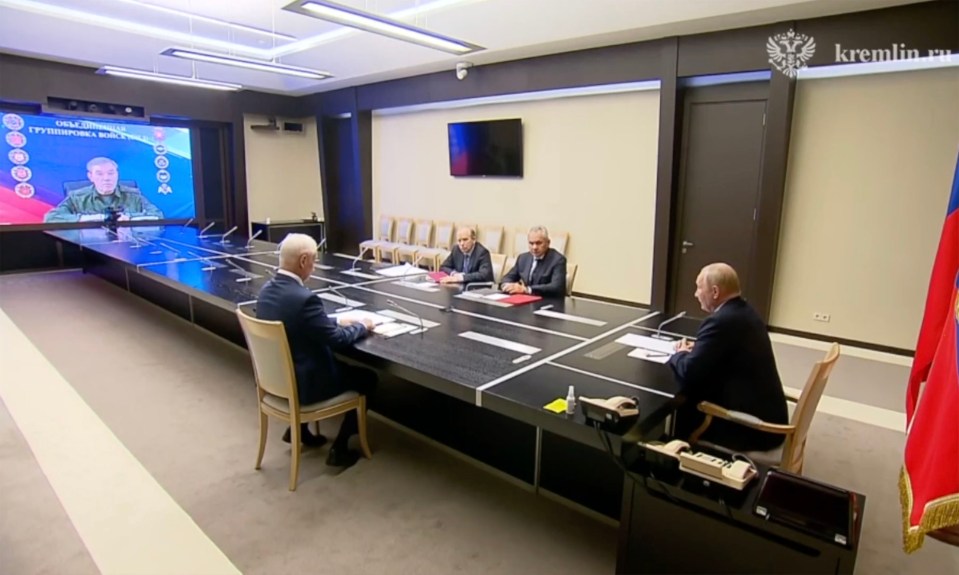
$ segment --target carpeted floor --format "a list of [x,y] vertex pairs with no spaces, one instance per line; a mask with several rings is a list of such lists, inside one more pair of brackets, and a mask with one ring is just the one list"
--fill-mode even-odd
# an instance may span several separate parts
[[[0,277],[0,306],[146,469],[243,573],[613,573],[617,530],[489,474],[382,423],[370,421],[374,458],[337,475],[323,464],[326,450],[308,451],[303,458],[298,492],[287,492],[289,448],[278,439],[283,428],[273,426],[262,472],[252,470],[257,438],[256,409],[249,360],[242,351],[102,281],[74,272]],[[807,449],[807,474],[867,494],[865,529],[856,572],[862,574],[959,573],[959,551],[930,540],[921,552],[906,557],[901,550],[897,478],[904,435],[831,415],[817,414]],[[0,573],[97,573],[96,566],[5,408],[0,411]],[[804,381],[809,363],[780,358],[784,381]],[[895,382],[901,367],[870,363],[861,368]],[[889,385],[882,386],[880,405],[888,408]],[[842,385],[845,396],[856,395],[853,382]],[[845,374],[852,381],[858,368]]]

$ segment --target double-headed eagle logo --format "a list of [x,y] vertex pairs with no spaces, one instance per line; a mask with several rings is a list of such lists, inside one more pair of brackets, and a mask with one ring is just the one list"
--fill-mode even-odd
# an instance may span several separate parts
[[808,61],[814,55],[816,44],[812,37],[796,33],[791,29],[786,33],[778,34],[769,38],[767,42],[767,51],[769,55],[769,63],[777,69],[791,78],[796,77],[798,71],[806,67]]

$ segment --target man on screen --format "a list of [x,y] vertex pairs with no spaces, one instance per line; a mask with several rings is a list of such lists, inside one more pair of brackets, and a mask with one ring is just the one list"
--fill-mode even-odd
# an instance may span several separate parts
[[45,214],[44,223],[95,221],[104,221],[108,209],[113,209],[119,212],[119,221],[154,219],[163,219],[163,213],[136,189],[119,184],[119,175],[117,163],[107,157],[95,157],[87,163],[87,176],[92,184],[70,192],[57,206]]

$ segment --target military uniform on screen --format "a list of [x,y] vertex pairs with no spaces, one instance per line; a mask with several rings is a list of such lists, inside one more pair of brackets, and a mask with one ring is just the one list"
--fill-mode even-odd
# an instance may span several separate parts
[[104,215],[108,208],[114,208],[122,214],[131,218],[162,219],[164,214],[136,189],[120,185],[112,194],[104,195],[98,193],[92,184],[71,192],[54,208],[45,214],[44,221],[48,223],[81,221],[81,216]]

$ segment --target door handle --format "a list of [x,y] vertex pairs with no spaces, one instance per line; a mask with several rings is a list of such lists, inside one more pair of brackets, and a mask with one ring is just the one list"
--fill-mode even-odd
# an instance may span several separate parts
[[684,240],[682,243],[682,247],[686,248],[689,247],[693,247],[694,245],[694,243],[687,241]]

